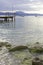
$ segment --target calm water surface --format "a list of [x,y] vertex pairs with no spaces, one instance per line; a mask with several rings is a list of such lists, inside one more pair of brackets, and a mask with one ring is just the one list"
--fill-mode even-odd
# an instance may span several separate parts
[[10,42],[16,45],[20,44],[24,44],[28,43],[37,42],[38,41],[39,42],[43,42],[43,17],[41,16],[42,17],[38,16],[39,17],[32,16],[28,16],[22,17],[16,16],[15,19],[15,21],[11,22],[12,21],[0,23],[0,42],[1,40],[4,41],[5,40]]
[[[15,21],[11,22],[12,21],[0,23],[0,41],[7,41],[12,43],[16,45],[25,44],[35,42],[39,41],[37,42],[43,42],[43,17],[38,16],[40,17],[29,16],[28,18],[28,16],[24,17],[20,17],[16,16]],[[1,51],[0,49],[0,65],[15,65],[13,64],[18,65],[29,65],[27,64],[32,65],[32,60],[33,58],[36,54],[34,56],[31,54],[30,54],[28,50],[18,51],[11,53],[8,52],[8,48],[7,50],[6,47],[3,46]],[[42,55],[40,54],[39,56],[39,54],[36,56],[41,57],[42,60],[43,58],[43,53]],[[24,60],[24,58],[27,58],[27,60]]]

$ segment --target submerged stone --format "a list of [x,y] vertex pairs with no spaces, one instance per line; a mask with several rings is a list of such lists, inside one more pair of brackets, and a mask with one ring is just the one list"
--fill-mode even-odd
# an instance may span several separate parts
[[12,45],[10,43],[6,42],[0,42],[0,48],[4,46],[9,50],[10,48],[11,50]]
[[13,52],[14,51],[18,51],[28,49],[28,47],[26,46],[24,46],[20,45],[22,46],[17,46],[13,48],[12,47],[9,51]]
[[37,53],[43,53],[43,45],[42,45],[38,42],[34,43],[36,44],[30,45],[30,47],[28,47],[30,52]]
[[32,65],[43,65],[43,61],[40,61],[42,60],[36,57],[32,60]]

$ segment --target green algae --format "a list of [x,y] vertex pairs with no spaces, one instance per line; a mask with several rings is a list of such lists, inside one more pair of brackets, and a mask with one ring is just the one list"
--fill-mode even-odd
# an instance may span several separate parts
[[29,51],[29,52],[34,53],[43,53],[43,45],[41,43],[37,42],[35,44],[31,45],[28,47]]
[[21,64],[26,65],[32,65],[32,61],[33,60],[29,59],[21,62],[23,63]]
[[[15,58],[15,60],[20,60],[20,62],[21,60],[20,65],[32,65],[32,61],[33,55],[32,57],[31,53],[43,53],[43,46],[38,42],[34,43],[36,44],[30,45],[25,45],[27,46],[22,45],[16,46],[12,46],[10,43],[6,42],[0,42],[0,48],[4,46],[7,48],[12,55],[13,58]],[[43,57],[43,56],[42,55],[42,57]]]
[[32,55],[27,51],[29,50],[23,50],[19,51],[15,51],[14,53],[12,52],[14,57],[16,57],[16,61],[18,58],[21,62],[20,63],[20,65],[31,65],[32,61]]
[[43,53],[43,45],[42,45],[38,42],[34,43],[36,44],[31,45],[31,44],[27,46],[28,45],[24,46],[26,45],[13,46],[9,43],[7,42],[0,42],[0,49],[3,45],[4,46],[10,51],[8,52],[12,52],[19,51],[26,50],[27,48],[28,52],[35,53]]
[[10,51],[8,52],[20,51],[26,49],[28,49],[28,47],[23,45],[17,46],[12,46],[10,43],[6,42],[0,42],[0,47],[6,46],[5,47]]
[[9,51],[12,47],[12,45],[10,43],[6,42],[0,42],[0,50],[1,48],[1,47],[5,46]]
[[16,53],[15,54],[16,57],[24,59],[24,58],[28,58],[27,53],[28,53],[29,56],[29,53],[27,52],[22,50],[23,51],[20,51]]
[[20,45],[22,46],[17,46],[13,48],[12,48],[9,50],[10,52],[19,51],[26,49],[28,49],[28,47],[26,46]]
[[38,42],[34,43],[36,44],[31,45],[31,44],[27,46],[28,45],[24,46],[26,45],[13,46],[9,43],[7,42],[0,42],[0,49],[3,45],[4,46],[10,51],[8,52],[13,52],[17,51],[26,50],[26,48],[29,52],[34,53],[43,53],[43,45],[42,45]]
[[35,53],[43,53],[43,48],[37,48],[33,47],[35,48],[30,48],[29,51]]
[[4,46],[8,47],[6,46],[10,46],[12,45],[7,42],[0,42],[0,47]]

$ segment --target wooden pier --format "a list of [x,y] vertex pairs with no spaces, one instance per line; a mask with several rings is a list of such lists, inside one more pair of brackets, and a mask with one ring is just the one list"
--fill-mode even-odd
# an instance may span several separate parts
[[9,12],[5,11],[1,11],[0,14],[0,20],[8,21],[9,20],[13,20],[11,21],[15,20],[15,12],[11,11],[13,12],[9,11],[11,12],[7,11]]
[[9,21],[11,18],[12,21],[15,20],[15,16],[0,16],[0,21],[1,19],[5,21]]

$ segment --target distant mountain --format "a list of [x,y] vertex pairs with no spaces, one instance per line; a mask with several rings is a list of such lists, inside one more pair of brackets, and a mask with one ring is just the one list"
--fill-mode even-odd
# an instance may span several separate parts
[[25,16],[25,13],[21,11],[16,11],[16,15],[23,16]]
[[37,13],[25,13],[21,11],[16,11],[15,15],[16,14],[18,16],[43,16],[43,14]]
[[25,13],[24,11],[20,11],[12,12],[14,11],[10,12],[9,11],[7,12],[0,12],[0,15],[11,15],[22,16],[43,16],[43,14],[37,13]]

